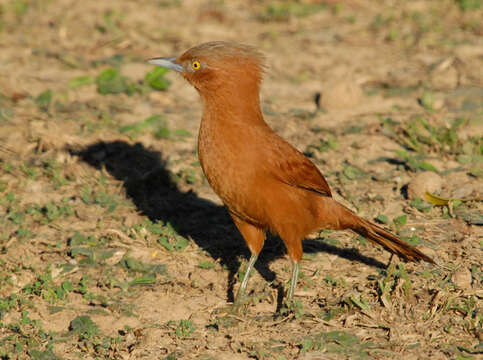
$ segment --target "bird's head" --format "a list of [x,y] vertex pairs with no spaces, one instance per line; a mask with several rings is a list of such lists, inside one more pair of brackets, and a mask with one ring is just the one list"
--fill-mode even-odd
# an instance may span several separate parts
[[147,61],[151,64],[177,71],[203,95],[212,91],[244,88],[257,91],[263,75],[264,65],[264,59],[263,55],[251,46],[218,41],[205,43],[194,47],[177,57],[154,58]]

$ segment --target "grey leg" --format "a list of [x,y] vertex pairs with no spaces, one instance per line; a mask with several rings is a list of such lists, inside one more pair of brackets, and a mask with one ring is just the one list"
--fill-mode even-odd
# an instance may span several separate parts
[[236,296],[234,304],[237,305],[241,304],[244,296],[245,296],[245,292],[251,272],[258,257],[258,254],[252,254],[249,260],[248,265],[241,284]]
[[291,303],[293,298],[294,293],[298,277],[299,267],[299,263],[297,262],[293,262],[293,266],[291,280],[290,287],[287,299],[288,303]]

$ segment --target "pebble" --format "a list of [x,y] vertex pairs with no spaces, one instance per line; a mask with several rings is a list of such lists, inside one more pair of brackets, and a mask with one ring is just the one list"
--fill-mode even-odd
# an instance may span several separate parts
[[408,196],[411,200],[417,197],[424,199],[426,191],[435,194],[442,188],[443,184],[443,179],[437,174],[431,171],[427,171],[418,174],[412,178],[408,185]]

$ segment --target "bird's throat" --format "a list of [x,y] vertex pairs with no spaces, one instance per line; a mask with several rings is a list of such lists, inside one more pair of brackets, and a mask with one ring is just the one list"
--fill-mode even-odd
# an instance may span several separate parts
[[229,91],[224,90],[223,92],[213,92],[206,94],[200,93],[203,105],[203,114],[202,121],[214,122],[228,126],[232,124],[235,125],[260,125],[265,124],[260,107],[258,91],[255,93],[252,92],[248,93],[235,90]]

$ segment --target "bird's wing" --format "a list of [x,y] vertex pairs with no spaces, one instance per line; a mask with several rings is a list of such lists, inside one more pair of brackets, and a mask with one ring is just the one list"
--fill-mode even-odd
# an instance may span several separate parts
[[270,165],[270,172],[276,179],[289,185],[301,188],[318,193],[325,196],[332,196],[330,188],[325,178],[315,165],[306,157],[282,138],[278,138],[277,141],[272,141],[269,161]]

